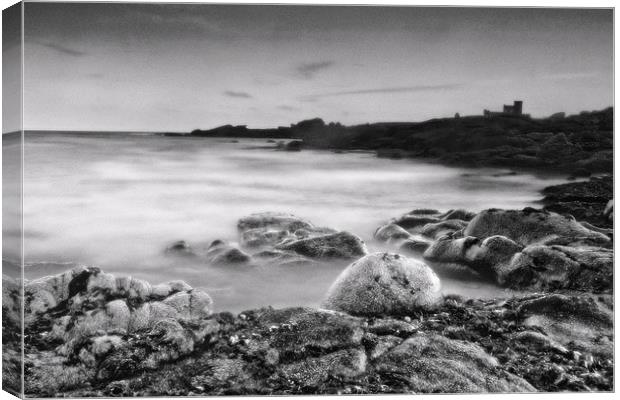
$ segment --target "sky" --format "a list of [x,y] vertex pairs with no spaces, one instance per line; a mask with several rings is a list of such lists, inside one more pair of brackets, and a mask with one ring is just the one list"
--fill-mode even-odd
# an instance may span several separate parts
[[280,126],[315,117],[347,124],[394,121],[419,121],[437,117],[481,114],[483,109],[497,110],[516,99],[524,100],[524,112],[538,118],[560,111],[571,113],[613,106],[613,14],[611,9],[559,9],[285,6],[209,5],[193,4],[25,3],[24,32],[24,129],[87,130],[187,131],[229,124],[260,128]]

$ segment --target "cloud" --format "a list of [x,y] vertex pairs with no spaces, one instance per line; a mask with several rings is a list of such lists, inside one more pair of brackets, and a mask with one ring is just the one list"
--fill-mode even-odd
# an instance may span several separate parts
[[320,62],[302,63],[295,68],[296,72],[304,79],[310,79],[314,78],[317,73],[321,71],[329,68],[334,65],[334,61],[322,61]]
[[243,98],[248,99],[253,98],[253,96],[246,92],[240,91],[226,90],[226,91],[222,93],[226,96],[236,98]]
[[48,42],[33,42],[39,45],[46,47],[60,53],[71,56],[75,57],[79,57],[87,55],[87,53],[82,51],[76,50],[59,44]]
[[389,87],[344,91],[323,93],[301,96],[297,98],[303,102],[314,101],[320,98],[341,96],[375,94],[396,93],[419,92],[437,91],[454,90],[462,87],[462,84],[444,84],[442,85],[419,85],[411,86]]

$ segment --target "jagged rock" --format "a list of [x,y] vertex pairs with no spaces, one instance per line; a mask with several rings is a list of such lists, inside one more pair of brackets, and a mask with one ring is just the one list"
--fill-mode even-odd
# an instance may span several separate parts
[[476,214],[476,213],[462,209],[453,209],[455,210],[450,210],[440,216],[442,220],[455,220],[470,221]]
[[566,354],[569,352],[566,348],[545,335],[539,332],[527,330],[527,331],[518,332],[512,339],[513,341],[524,345],[529,347],[533,347],[539,350],[551,350],[557,352],[561,354]]
[[211,244],[206,254],[207,262],[214,265],[246,265],[250,264],[252,260],[251,256],[245,253],[236,247],[224,242],[217,240]]
[[420,235],[411,235],[410,239],[405,240],[400,243],[399,250],[403,251],[403,252],[418,256],[422,255],[432,244],[432,240],[426,238]]
[[331,259],[335,258],[344,259],[355,259],[367,254],[367,250],[363,241],[358,237],[350,233],[342,231],[338,233],[307,238],[281,244],[275,247],[279,250],[292,251],[306,257],[314,259]]
[[383,379],[388,380],[394,379],[405,380],[414,392],[429,393],[437,392],[460,393],[495,392],[532,392],[536,391],[527,381],[511,374],[496,370],[499,365],[497,360],[475,344],[450,339],[434,334],[418,334],[411,337],[376,360],[376,371]]
[[499,283],[508,286],[516,288],[528,288],[532,290],[544,290],[573,289],[600,292],[611,290],[613,281],[613,251],[607,249],[586,247],[578,248],[563,246],[539,246],[535,245],[526,247],[523,251],[517,254],[507,263],[501,264],[496,270]]
[[467,226],[467,224],[465,221],[454,219],[449,219],[451,220],[446,220],[435,223],[431,223],[424,225],[420,232],[423,235],[435,239],[437,239],[445,235],[454,233],[461,230]]
[[418,330],[419,326],[416,324],[410,323],[400,320],[389,318],[384,318],[379,320],[375,320],[373,324],[368,327],[368,332],[381,336],[384,335],[388,335],[400,337],[407,337],[414,333]]
[[448,263],[457,263],[465,265],[469,264],[480,251],[481,243],[480,239],[471,236],[455,239],[446,236],[439,239],[432,243],[430,247],[424,252],[424,256],[425,260]]
[[363,258],[348,266],[339,276],[329,289],[323,304],[325,308],[346,312],[355,315],[391,315],[406,314],[414,310],[431,306],[436,302],[439,296],[440,284],[439,279],[431,269],[424,264],[397,254],[379,253],[374,253]]
[[362,319],[331,310],[320,310],[304,307],[293,307],[278,310],[268,309],[256,315],[256,320],[263,326],[267,327],[268,342],[271,348],[276,349],[281,357],[292,360],[302,357],[309,352],[329,353],[339,349],[359,346],[362,340],[364,323]]
[[511,240],[501,235],[494,235],[483,240],[479,250],[470,255],[471,259],[467,265],[480,274],[485,276],[492,277],[496,280],[500,269],[511,260],[514,255],[524,248]]
[[406,214],[394,220],[392,223],[397,225],[407,230],[411,230],[416,228],[420,228],[427,224],[432,223],[436,223],[441,221],[439,217],[430,215],[422,214]]
[[586,244],[603,245],[609,243],[610,239],[606,235],[589,230],[572,218],[549,212],[528,208],[519,211],[492,209],[482,211],[472,219],[464,230],[463,235],[477,237],[482,239],[492,236],[499,235],[504,236],[523,246],[534,244],[554,244],[573,245]]
[[310,358],[290,364],[286,364],[277,369],[276,373],[280,376],[296,385],[303,387],[313,387],[324,381],[331,376],[343,378],[353,378],[365,373],[367,362],[367,357],[365,351],[358,349],[349,349],[339,351],[315,358]]
[[543,331],[548,337],[564,346],[570,346],[584,352],[605,356],[613,353],[613,311],[603,302],[588,295],[573,295],[551,294],[523,301],[516,310],[524,319],[523,325],[534,327]]

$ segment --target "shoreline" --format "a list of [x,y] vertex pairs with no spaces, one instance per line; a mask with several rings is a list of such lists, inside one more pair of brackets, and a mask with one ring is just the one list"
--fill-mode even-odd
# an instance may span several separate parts
[[[363,242],[353,234],[318,226],[292,215],[268,213],[250,215],[238,221],[242,242],[241,248],[216,240],[205,254],[196,253],[188,243],[174,243],[168,250],[180,257],[205,257],[210,264],[247,265],[262,256],[269,264],[310,269],[314,260],[335,258],[351,260],[329,290],[321,307],[260,308],[239,313],[213,312],[213,302],[207,293],[179,281],[153,285],[146,281],[114,276],[94,267],[82,267],[26,283],[26,394],[37,397],[60,394],[77,396],[148,395],[340,393],[344,394],[434,392],[456,392],[611,391],[613,378],[612,250],[610,237],[557,214],[527,208],[523,210],[487,210],[482,212],[414,210],[377,229],[374,239],[391,243],[397,253],[368,253]],[[410,258],[406,254],[422,254],[432,265],[497,281],[501,286],[519,288],[524,295],[484,300],[438,295],[439,279],[429,267]],[[5,323],[17,318],[16,282],[3,276]],[[7,341],[4,376],[15,376],[13,354],[17,354],[16,341]],[[20,336],[10,328],[19,324],[4,323],[3,336],[9,339]],[[541,271],[540,256],[550,260]],[[256,245],[259,251],[245,252]]]

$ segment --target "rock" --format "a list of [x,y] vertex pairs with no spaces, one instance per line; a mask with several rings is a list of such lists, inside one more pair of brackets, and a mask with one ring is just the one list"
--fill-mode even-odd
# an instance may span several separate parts
[[608,220],[613,221],[613,217],[614,203],[613,199],[612,199],[608,201],[603,212],[603,216],[607,217]]
[[260,325],[268,327],[268,340],[270,347],[275,348],[283,358],[291,360],[299,359],[309,352],[324,354],[344,348],[360,346],[364,332],[363,327],[364,323],[362,319],[338,312],[327,310],[318,310],[301,307],[292,307],[279,310],[267,309],[254,316]]
[[348,349],[339,351],[316,358],[310,358],[294,363],[284,365],[277,370],[277,374],[296,385],[303,387],[313,387],[325,381],[331,376],[342,378],[353,378],[361,375],[365,373],[367,362],[367,358],[366,354],[363,350],[355,349]]
[[537,154],[538,157],[549,163],[573,158],[574,156],[580,149],[568,140],[564,133],[557,133],[542,144]]
[[475,344],[450,339],[434,334],[418,334],[411,337],[376,360],[375,368],[378,374],[386,381],[399,380],[405,380],[412,390],[417,393],[431,393],[435,392],[458,393],[501,392],[534,392],[535,390],[527,381],[511,374],[496,370],[499,365],[497,360]]
[[284,150],[289,151],[300,151],[303,147],[304,144],[302,140],[291,140],[293,141],[289,141],[284,147]]
[[248,248],[274,246],[288,239],[294,240],[298,238],[287,230],[267,230],[263,228],[256,228],[244,231],[241,235],[241,245]]
[[372,337],[372,341],[371,346],[369,357],[372,360],[374,360],[386,353],[393,348],[397,346],[402,343],[403,339],[395,336],[388,335],[386,336],[376,336]]
[[537,349],[539,351],[549,350],[554,351],[561,354],[567,354],[568,350],[563,346],[559,344],[550,338],[543,334],[535,331],[525,331],[519,332],[511,339],[515,342],[519,343],[528,347]]
[[364,257],[348,266],[339,276],[329,289],[322,305],[326,308],[345,312],[355,315],[389,315],[408,314],[415,310],[432,306],[439,298],[440,283],[439,279],[431,269],[424,264],[396,254],[380,253],[375,253]]
[[399,225],[392,223],[385,225],[380,227],[375,231],[374,236],[375,239],[382,242],[388,242],[392,243],[411,238],[411,234]]
[[251,256],[245,253],[236,247],[221,241],[214,241],[209,248],[206,254],[207,263],[208,262],[214,265],[246,265],[250,264],[252,260]]
[[436,215],[441,213],[438,210],[434,209],[423,208],[421,209],[415,209],[409,212],[408,214],[413,215]]
[[410,336],[414,333],[419,329],[418,325],[403,321],[395,319],[389,318],[382,318],[384,319],[375,320],[373,324],[368,327],[368,332],[372,333],[379,336],[388,335],[400,337],[406,337]]
[[454,219],[446,220],[435,223],[431,223],[424,225],[420,232],[423,235],[435,239],[437,239],[445,235],[454,233],[461,230],[467,226],[467,224],[465,221]]
[[604,357],[610,357],[613,353],[613,343],[610,339],[613,335],[613,311],[603,302],[588,295],[575,295],[549,294],[522,301],[517,310],[524,320],[523,325],[535,327],[545,333],[549,338],[566,347]]
[[447,237],[442,237],[431,244],[429,248],[424,253],[425,260],[448,263],[457,263],[466,265],[473,261],[480,250],[481,242],[478,238],[470,236],[456,239],[445,236]]
[[496,269],[498,283],[515,288],[527,288],[531,290],[548,290],[569,289],[584,290],[594,292],[612,291],[613,273],[613,251],[607,249],[586,247],[578,248],[563,246],[539,246],[535,245],[526,247],[523,251],[515,255],[508,263]]
[[433,242],[431,240],[424,237],[420,235],[412,235],[409,239],[405,240],[400,243],[399,250],[413,255],[420,256],[430,247]]
[[286,267],[305,266],[314,263],[315,261],[291,251],[273,250],[266,250],[253,254],[252,257],[260,262],[268,264],[272,266]]
[[569,245],[590,244],[600,245],[609,243],[610,239],[606,235],[586,229],[574,219],[554,213],[528,208],[519,211],[492,209],[486,210],[481,212],[469,222],[463,233],[466,236],[472,236],[484,239],[491,236],[499,235],[504,236],[523,246],[534,244],[548,244],[548,243]]
[[237,226],[240,233],[252,229],[261,228],[265,229],[290,231],[293,232],[299,229],[312,229],[314,226],[309,222],[291,214],[267,212],[262,213],[258,213],[239,219]]
[[543,202],[546,210],[562,214],[570,214],[580,221],[585,221],[597,226],[604,228],[613,228],[613,221],[608,218],[605,213],[606,206],[609,200],[614,195],[613,188],[613,176],[603,176],[601,177],[593,177],[586,181],[577,182],[558,185],[548,187],[543,190],[544,197]]
[[477,214],[463,209],[456,209],[454,210],[450,210],[445,213],[440,215],[441,220],[456,220],[469,221]]
[[350,233],[342,231],[338,233],[298,240],[281,244],[275,247],[279,250],[292,251],[303,256],[314,259],[355,259],[367,254],[367,250],[363,241],[358,237]]
[[196,255],[192,249],[187,242],[182,240],[173,243],[166,248],[165,252],[172,255],[179,256],[195,257]]
[[420,228],[427,224],[432,223],[436,223],[441,221],[438,217],[422,214],[424,215],[416,214],[407,214],[391,222],[407,230],[418,228]]

